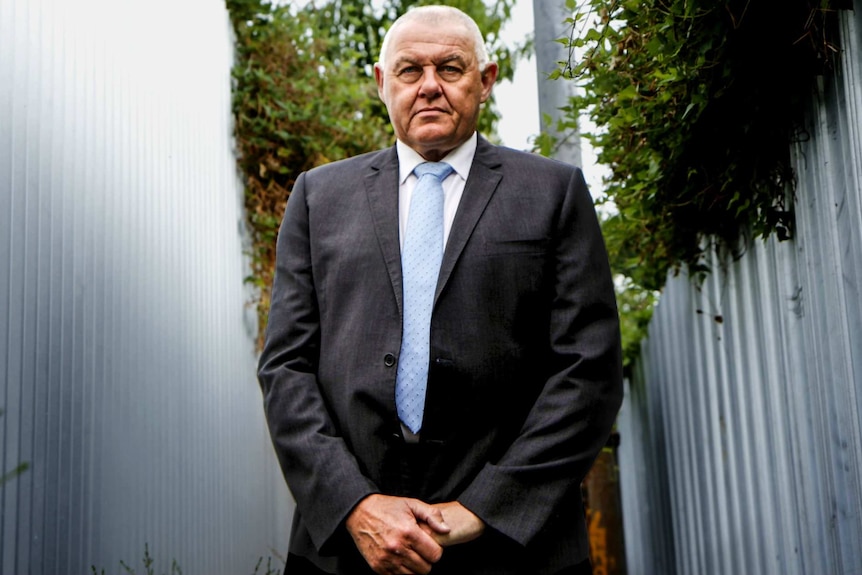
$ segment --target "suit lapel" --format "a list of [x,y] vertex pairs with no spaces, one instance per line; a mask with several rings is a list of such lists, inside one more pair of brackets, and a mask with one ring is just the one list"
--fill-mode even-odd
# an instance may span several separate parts
[[389,274],[399,312],[402,313],[402,297],[403,291],[399,241],[398,186],[398,161],[394,145],[377,156],[373,161],[365,177],[365,185],[376,236]]
[[[398,159],[394,146],[374,158],[365,176],[365,185],[376,236],[388,271],[399,313],[403,313],[403,288],[399,240],[398,187]],[[435,303],[445,287],[463,250],[502,178],[499,158],[494,146],[479,136],[477,148],[466,185],[452,225],[444,254],[435,294]]]
[[497,169],[501,164],[495,147],[479,136],[478,144],[468,179],[452,225],[444,254],[435,294],[435,303],[444,289],[459,258],[487,205],[502,179],[502,173]]

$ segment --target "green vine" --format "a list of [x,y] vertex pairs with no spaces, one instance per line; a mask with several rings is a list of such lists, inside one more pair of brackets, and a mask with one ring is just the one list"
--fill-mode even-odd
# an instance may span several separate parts
[[[802,126],[803,108],[813,91],[816,76],[828,70],[837,51],[835,11],[850,7],[846,0],[789,0],[780,6],[751,0],[585,0],[578,6],[571,0],[570,36],[560,40],[570,48],[570,57],[553,76],[577,83],[580,95],[572,99],[555,132],[578,131],[580,118],[587,115],[597,127],[586,136],[598,152],[598,161],[610,168],[603,195],[602,226],[616,283],[623,341],[624,365],[630,367],[638,356],[660,291],[669,273],[685,267],[694,278],[701,278],[710,271],[704,263],[704,251],[712,246],[740,255],[746,246],[745,238],[775,236],[785,240],[793,235],[792,203],[795,181],[789,158],[792,142],[807,137]],[[555,140],[541,135],[536,142],[542,153],[552,153]]]
[[[25,462],[19,464],[11,470],[6,472],[0,467],[0,487],[1,487],[8,482],[17,477],[29,469],[29,463]],[[0,416],[3,416],[4,410],[0,408]]]
[[556,75],[577,82],[581,90],[567,111],[571,123],[585,112],[598,128],[588,136],[611,173],[606,182],[606,201],[616,208],[603,224],[614,269],[647,290],[661,289],[669,271],[684,265],[696,275],[707,271],[702,256],[708,237],[739,252],[741,236],[790,238],[793,230],[792,197],[795,178],[788,159],[792,141],[802,137],[802,108],[811,93],[815,75],[822,73],[838,50],[834,36],[835,11],[843,6],[836,0],[789,0],[780,4],[739,0],[587,0],[579,8],[569,2],[575,16],[568,21],[573,34],[564,41],[573,52]]

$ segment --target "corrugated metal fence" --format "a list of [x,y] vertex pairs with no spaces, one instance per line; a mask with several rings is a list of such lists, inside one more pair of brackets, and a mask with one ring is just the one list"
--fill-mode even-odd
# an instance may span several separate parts
[[272,454],[255,376],[254,318],[246,303],[242,190],[237,178],[231,138],[230,75],[234,51],[224,3],[208,0],[80,0],[0,0],[0,374],[3,384],[0,393],[0,472],[27,461],[31,468],[0,489],[0,571],[4,574],[89,574],[91,565],[116,574],[120,559],[139,568],[147,543],[159,574],[175,559],[186,574],[252,573],[258,557],[284,552],[290,516],[288,496]]
[[755,242],[741,259],[713,256],[711,276],[699,287],[684,277],[671,278],[658,307],[620,418],[621,447],[619,452],[629,573],[633,575],[775,574],[784,575],[862,575],[862,217],[862,2],[855,0],[855,12],[843,12],[841,32],[843,52],[837,73],[825,79],[808,115],[810,139],[795,146],[794,157],[798,177],[796,238],[789,242]]

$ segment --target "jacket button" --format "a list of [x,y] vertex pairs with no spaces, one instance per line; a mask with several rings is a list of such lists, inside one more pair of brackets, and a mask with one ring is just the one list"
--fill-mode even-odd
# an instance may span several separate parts
[[391,367],[395,365],[396,361],[396,359],[394,355],[390,353],[387,353],[384,357],[384,365],[387,367]]

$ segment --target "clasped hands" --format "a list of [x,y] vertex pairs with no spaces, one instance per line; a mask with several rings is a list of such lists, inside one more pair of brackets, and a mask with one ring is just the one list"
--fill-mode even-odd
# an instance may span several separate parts
[[437,504],[428,504],[416,499],[374,494],[362,500],[347,517],[346,526],[359,550],[372,569],[380,575],[416,574],[425,575],[430,572],[432,565],[442,558],[443,548],[473,540],[481,535],[485,527],[484,522],[456,501]]

